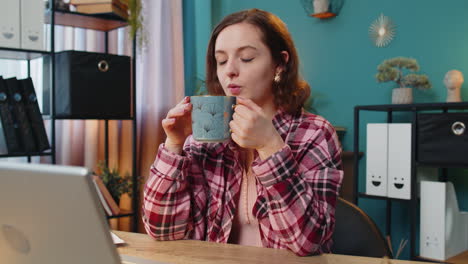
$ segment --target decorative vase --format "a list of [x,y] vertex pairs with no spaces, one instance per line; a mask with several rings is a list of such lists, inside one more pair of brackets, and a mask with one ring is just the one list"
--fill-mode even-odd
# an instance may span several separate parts
[[460,102],[462,101],[460,92],[464,79],[463,75],[460,71],[456,70],[451,70],[446,73],[446,74],[443,82],[447,89],[447,97],[446,102]]
[[413,97],[412,88],[394,88],[392,91],[392,104],[409,104],[413,103]]

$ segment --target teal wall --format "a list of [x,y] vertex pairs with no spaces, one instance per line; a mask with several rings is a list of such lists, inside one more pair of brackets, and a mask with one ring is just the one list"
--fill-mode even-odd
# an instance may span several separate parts
[[[378,84],[374,77],[377,65],[385,59],[400,56],[412,57],[418,60],[422,72],[428,75],[433,84],[432,91],[415,91],[414,98],[415,102],[445,102],[446,90],[442,82],[446,72],[452,69],[457,69],[465,73],[467,81],[462,88],[462,98],[468,99],[468,14],[468,1],[464,0],[441,1],[437,0],[419,0],[415,1],[401,0],[346,0],[339,16],[329,20],[321,20],[307,16],[301,4],[301,0],[184,0],[184,6],[191,15],[184,15],[186,72],[186,92],[190,95],[194,91],[193,77],[197,75],[203,79],[206,47],[212,27],[224,16],[233,12],[254,7],[269,11],[277,15],[287,24],[295,42],[301,61],[300,69],[303,76],[311,85],[317,112],[336,126],[345,126],[347,130],[343,145],[344,150],[352,150],[353,128],[353,109],[355,105],[386,104],[390,103],[392,84]],[[397,27],[395,39],[386,48],[376,48],[371,42],[368,35],[368,27],[382,13],[391,18]],[[396,202],[393,210],[392,229],[393,244],[397,247],[401,238],[409,238],[409,223],[407,203]],[[460,177],[468,174],[467,170],[449,170],[450,178],[455,184],[462,209],[468,210],[468,177]],[[384,202],[365,199],[360,199],[359,204],[377,223],[383,232],[385,228],[385,217]],[[363,122],[385,122],[385,114],[366,113],[360,116]],[[364,177],[365,161],[361,161],[360,192],[365,190]],[[365,150],[365,126],[361,125],[360,149]],[[404,114],[396,117],[396,120],[409,120]],[[407,259],[409,253],[407,249],[402,256]]]

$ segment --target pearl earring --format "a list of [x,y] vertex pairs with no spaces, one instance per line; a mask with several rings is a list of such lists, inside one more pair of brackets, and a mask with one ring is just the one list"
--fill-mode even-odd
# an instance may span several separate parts
[[275,74],[274,81],[275,83],[279,83],[281,79],[280,72],[278,72]]

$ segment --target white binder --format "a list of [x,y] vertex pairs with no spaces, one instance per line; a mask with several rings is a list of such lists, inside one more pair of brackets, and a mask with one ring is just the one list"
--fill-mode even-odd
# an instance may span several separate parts
[[388,124],[384,123],[374,123],[370,124],[367,124],[367,140],[366,163],[366,194],[370,195],[383,196],[387,196],[387,166],[388,144]]
[[44,39],[45,28],[44,24],[45,6],[43,0],[21,0],[21,48],[24,49],[40,50],[44,50]]
[[388,197],[411,200],[411,146],[411,131],[412,125],[409,123],[389,123],[388,138],[388,180],[387,191]]
[[450,182],[441,182],[421,181],[421,188],[420,227],[420,256],[443,261],[460,253],[468,249],[468,212],[460,212],[453,184]]

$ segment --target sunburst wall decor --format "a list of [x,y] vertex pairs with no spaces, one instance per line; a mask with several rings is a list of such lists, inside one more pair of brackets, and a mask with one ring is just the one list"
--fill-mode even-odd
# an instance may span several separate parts
[[374,44],[378,47],[384,47],[388,45],[393,39],[395,35],[395,26],[391,19],[388,17],[381,14],[371,25],[369,29],[369,33],[370,37]]

